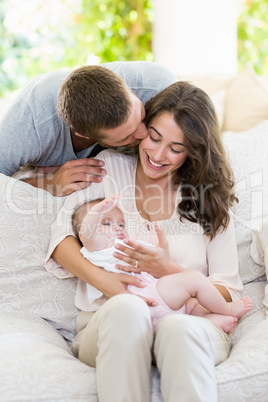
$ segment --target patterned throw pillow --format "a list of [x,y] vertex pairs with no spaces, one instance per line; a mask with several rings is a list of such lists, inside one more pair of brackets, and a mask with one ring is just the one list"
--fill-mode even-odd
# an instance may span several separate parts
[[263,217],[268,214],[268,121],[264,121],[253,128],[244,132],[238,133],[226,133],[223,138],[223,141],[234,173],[236,185],[236,193],[239,199],[239,203],[235,205],[233,212],[234,216],[237,242],[240,265],[240,274],[244,284],[260,277],[265,273],[264,267],[255,263],[250,256],[250,248],[253,231],[259,229],[263,221]]
[[68,340],[72,340],[75,334],[75,319],[77,311],[74,305],[74,300],[77,279],[73,278],[61,280],[46,271],[44,267],[44,262],[50,238],[50,228],[57,215],[59,209],[62,205],[64,198],[54,197],[47,192],[33,187],[21,181],[0,174],[0,268],[1,272],[0,281],[0,314],[25,319],[32,319],[40,317],[49,322]]

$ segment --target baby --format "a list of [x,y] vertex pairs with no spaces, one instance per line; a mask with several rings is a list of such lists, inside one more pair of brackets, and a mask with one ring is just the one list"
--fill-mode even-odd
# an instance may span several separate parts
[[[215,287],[201,272],[191,270],[181,272],[164,276],[158,279],[145,272],[140,274],[130,273],[141,279],[146,286],[141,289],[132,285],[127,285],[127,291],[140,296],[145,299],[155,300],[155,306],[150,307],[153,329],[165,318],[173,314],[189,314],[209,319],[228,333],[232,332],[237,323],[238,318],[242,316],[251,309],[251,299],[247,296],[233,302],[227,302]],[[116,250],[113,246],[118,242],[122,242],[127,235],[123,213],[117,206],[121,195],[116,195],[109,198],[87,202],[77,208],[73,215],[73,226],[76,234],[83,246],[81,252],[90,262],[101,267],[110,272],[123,272],[113,267],[119,261],[112,255]],[[87,283],[87,297],[91,303],[99,298],[103,297],[102,293]]]

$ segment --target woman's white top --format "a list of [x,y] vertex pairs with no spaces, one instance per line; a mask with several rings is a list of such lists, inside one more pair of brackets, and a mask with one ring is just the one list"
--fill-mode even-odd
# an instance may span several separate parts
[[[238,260],[234,227],[232,219],[225,231],[219,233],[211,240],[208,236],[203,234],[203,230],[199,224],[190,222],[184,219],[181,223],[176,207],[170,219],[158,221],[159,226],[163,230],[168,241],[171,258],[185,269],[193,269],[203,273],[212,283],[224,286],[230,293],[233,300],[239,298],[243,287],[238,271]],[[109,197],[114,194],[121,193],[122,197],[119,203],[119,207],[124,214],[127,231],[131,240],[141,240],[156,245],[157,239],[151,222],[145,221],[137,210],[135,200],[135,185],[137,161],[136,157],[125,155],[113,150],[105,150],[98,155],[98,159],[103,160],[108,173],[103,179],[102,183],[92,183],[88,188],[73,193],[66,198],[56,220],[52,225],[51,240],[47,256],[47,268],[50,272],[53,261],[50,257],[56,247],[66,236],[74,235],[72,227],[71,217],[76,206],[88,200],[104,197]],[[62,269],[57,276],[62,277],[69,277],[73,275]],[[178,188],[176,206],[180,202],[181,194]]]

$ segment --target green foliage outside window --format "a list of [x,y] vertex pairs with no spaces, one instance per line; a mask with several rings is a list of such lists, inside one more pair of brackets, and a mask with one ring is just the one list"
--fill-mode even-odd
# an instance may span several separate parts
[[[152,43],[153,0],[33,0],[0,0],[0,96],[4,96],[7,92],[22,86],[32,77],[43,72],[64,68],[74,68],[81,65],[99,62],[103,63],[118,60],[153,60]],[[245,0],[242,12],[238,20],[238,61],[240,71],[247,62],[251,63],[259,74],[263,74],[268,71],[268,0]],[[14,15],[8,16],[12,7],[17,9],[17,16],[14,21]],[[26,26],[30,27],[27,32]]]
[[116,1],[112,0],[82,0],[82,10],[81,14],[77,16],[81,28],[80,33],[80,38],[78,42],[78,54],[81,54],[86,61],[88,54],[93,54],[99,58],[101,62],[106,62],[120,60],[153,60],[153,56],[151,48],[152,36],[152,0],[132,0],[126,1],[120,0]]
[[268,72],[268,0],[245,0],[243,6],[242,12],[239,17],[237,25],[238,29],[238,58],[239,70],[242,70],[247,63],[251,63],[254,67],[256,72],[259,74],[264,74]]
[[[152,0],[45,0],[30,0],[0,0],[0,96],[11,90],[23,85],[29,78],[41,73],[62,68],[74,68],[81,65],[88,64],[101,63],[118,60],[153,60],[152,47]],[[13,5],[22,14],[16,16],[14,24],[10,24],[5,14]],[[23,31],[23,26],[27,24],[32,29],[27,32]]]

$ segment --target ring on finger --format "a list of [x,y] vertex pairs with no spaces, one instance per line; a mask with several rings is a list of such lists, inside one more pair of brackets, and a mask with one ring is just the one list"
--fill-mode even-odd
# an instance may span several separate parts
[[135,269],[139,268],[138,267],[139,261],[137,259],[134,266]]

